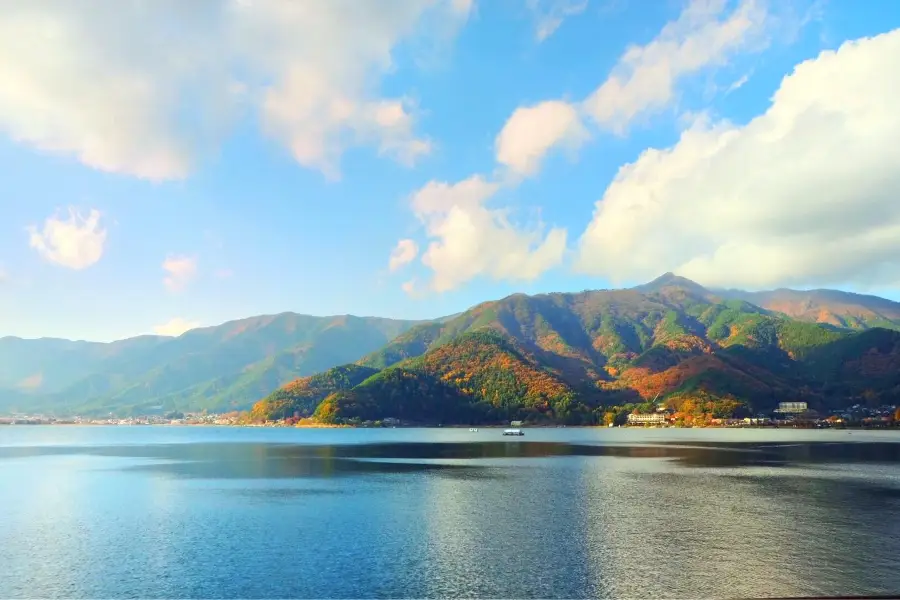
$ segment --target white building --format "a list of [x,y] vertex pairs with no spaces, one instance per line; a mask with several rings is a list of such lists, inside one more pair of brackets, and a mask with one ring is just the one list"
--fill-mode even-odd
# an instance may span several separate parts
[[780,402],[778,407],[775,411],[776,413],[795,414],[804,413],[808,411],[808,406],[806,402]]
[[644,414],[628,414],[628,424],[633,425],[643,425],[647,424],[656,425],[667,424],[667,413],[656,412],[658,413]]

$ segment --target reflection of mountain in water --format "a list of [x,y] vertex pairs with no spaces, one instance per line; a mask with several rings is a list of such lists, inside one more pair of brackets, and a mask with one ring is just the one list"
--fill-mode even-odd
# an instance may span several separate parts
[[0,459],[47,455],[88,455],[147,459],[148,463],[130,467],[134,469],[158,471],[178,476],[208,478],[279,478],[351,476],[369,473],[407,473],[423,471],[435,471],[451,476],[465,471],[467,476],[502,477],[502,471],[484,472],[485,466],[523,463],[530,459],[558,457],[606,457],[674,460],[679,465],[693,467],[780,467],[801,464],[880,463],[889,464],[900,463],[900,444],[885,442],[855,443],[851,442],[755,443],[666,443],[622,445],[581,444],[558,442],[493,441],[476,443],[466,442],[428,443],[424,442],[308,445],[245,443],[217,443],[104,446],[71,446],[0,447]]
[[[601,444],[536,441],[538,434],[525,440],[447,443],[226,443],[122,444],[85,447],[63,446],[0,447],[0,474],[17,484],[0,493],[0,511],[11,523],[0,546],[0,597],[610,597],[741,597],[897,593],[900,583],[894,561],[900,549],[900,443],[734,443],[718,442]],[[102,437],[138,434],[105,430],[90,434]],[[169,430],[154,430],[145,435],[170,435]],[[361,440],[365,431],[343,439]],[[566,434],[586,439],[587,431]]]

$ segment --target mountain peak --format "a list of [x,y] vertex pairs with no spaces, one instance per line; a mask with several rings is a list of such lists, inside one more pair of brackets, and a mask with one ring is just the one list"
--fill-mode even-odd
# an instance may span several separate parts
[[711,294],[708,290],[699,284],[689,279],[679,276],[672,272],[668,272],[647,283],[642,285],[636,286],[633,289],[642,293],[650,293],[660,291],[665,288],[675,287],[684,289],[691,292],[705,296]]

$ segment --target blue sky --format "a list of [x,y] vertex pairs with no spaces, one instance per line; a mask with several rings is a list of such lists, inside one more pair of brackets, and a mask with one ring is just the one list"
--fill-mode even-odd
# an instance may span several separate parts
[[570,291],[632,285],[672,270],[705,284],[761,289],[781,286],[841,288],[900,298],[900,216],[897,202],[900,68],[900,7],[893,1],[846,2],[514,0],[400,2],[383,11],[371,3],[205,0],[190,4],[38,1],[14,3],[0,30],[0,209],[0,335],[108,340],[284,311],[429,319],[516,292]]

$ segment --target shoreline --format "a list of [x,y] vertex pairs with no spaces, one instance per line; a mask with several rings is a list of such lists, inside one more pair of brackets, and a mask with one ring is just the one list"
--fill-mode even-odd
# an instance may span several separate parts
[[242,426],[244,425],[205,423],[135,423],[129,424],[107,423],[93,423],[51,422],[31,423],[27,422],[17,423],[7,423],[3,422],[0,426],[62,426],[95,427],[119,427],[142,426],[165,427],[226,427]]
[[[452,425],[440,426],[423,424],[417,425],[408,424],[385,427],[369,427],[344,424],[306,423],[289,425],[277,424],[249,424],[183,423],[98,423],[44,422],[38,423],[27,422],[23,423],[0,423],[0,427],[5,426],[103,427],[212,427],[282,429],[473,429],[492,429],[501,430],[509,427],[505,425]],[[878,426],[802,427],[769,425],[759,426],[729,426],[713,425],[701,427],[663,427],[621,426],[611,427],[599,425],[568,425],[564,426],[550,425],[522,425],[520,429],[622,429],[633,430],[668,429],[721,429],[738,430],[742,429],[763,430],[781,429],[802,430],[857,430],[862,431],[885,430],[900,430],[900,426]]]

